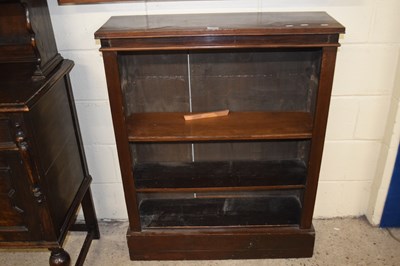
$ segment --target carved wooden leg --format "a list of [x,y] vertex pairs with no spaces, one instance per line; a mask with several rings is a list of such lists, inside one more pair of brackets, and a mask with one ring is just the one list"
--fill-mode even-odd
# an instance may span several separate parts
[[51,249],[51,254],[49,260],[49,265],[52,266],[70,266],[71,262],[71,259],[69,254],[62,248],[57,248],[55,249]]

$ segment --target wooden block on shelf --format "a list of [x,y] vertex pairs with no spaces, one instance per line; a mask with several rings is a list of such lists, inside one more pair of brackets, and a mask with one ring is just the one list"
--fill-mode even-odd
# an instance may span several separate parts
[[209,118],[217,117],[226,116],[229,114],[229,110],[220,110],[222,111],[218,111],[199,113],[187,115],[184,115],[184,118],[186,121],[191,120],[195,120]]

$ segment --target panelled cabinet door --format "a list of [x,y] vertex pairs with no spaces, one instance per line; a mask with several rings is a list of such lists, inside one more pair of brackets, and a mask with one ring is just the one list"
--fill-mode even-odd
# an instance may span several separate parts
[[0,151],[0,246],[2,241],[16,241],[39,240],[41,231],[38,224],[33,222],[37,219],[31,219],[36,216],[35,207],[36,202],[34,200],[32,193],[30,193],[28,179],[23,167],[21,167],[22,159],[17,151]]

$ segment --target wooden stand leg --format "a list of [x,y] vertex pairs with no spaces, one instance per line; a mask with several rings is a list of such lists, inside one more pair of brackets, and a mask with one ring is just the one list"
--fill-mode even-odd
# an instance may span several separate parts
[[62,248],[57,248],[55,249],[51,249],[51,254],[49,260],[49,265],[52,266],[70,266],[71,262],[71,259],[69,254]]
[[89,187],[85,194],[85,195],[81,203],[85,221],[88,232],[93,232],[94,234],[94,239],[98,239],[100,238],[100,234],[96,215],[95,209],[94,207],[92,195],[90,187]]
[[75,224],[71,226],[70,230],[75,231],[86,231],[87,233],[86,237],[78,257],[75,266],[79,266],[83,265],[85,260],[92,241],[94,239],[100,239],[100,234],[96,215],[94,207],[93,200],[90,187],[89,187],[86,192],[81,202],[83,212],[84,216],[85,224]]

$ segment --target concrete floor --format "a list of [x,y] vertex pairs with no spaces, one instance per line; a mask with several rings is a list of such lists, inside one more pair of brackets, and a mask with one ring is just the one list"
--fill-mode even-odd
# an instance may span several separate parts
[[[94,240],[88,254],[85,265],[108,266],[130,265],[141,266],[197,266],[201,265],[210,266],[262,266],[269,265],[273,266],[300,265],[308,266],[317,265],[394,265],[400,265],[400,229],[389,230],[371,227],[365,219],[344,218],[346,219],[315,220],[314,224],[316,231],[316,240],[314,257],[305,259],[274,259],[252,260],[190,261],[148,261],[144,262],[140,261],[133,262],[129,260],[128,252],[125,237],[127,222],[101,222],[100,227],[102,236],[100,240]],[[32,251],[0,250],[0,265],[16,265],[20,266],[29,265],[48,265],[49,252],[46,250]],[[69,252],[74,264],[85,236],[81,233],[72,233],[66,238],[65,249]]]

